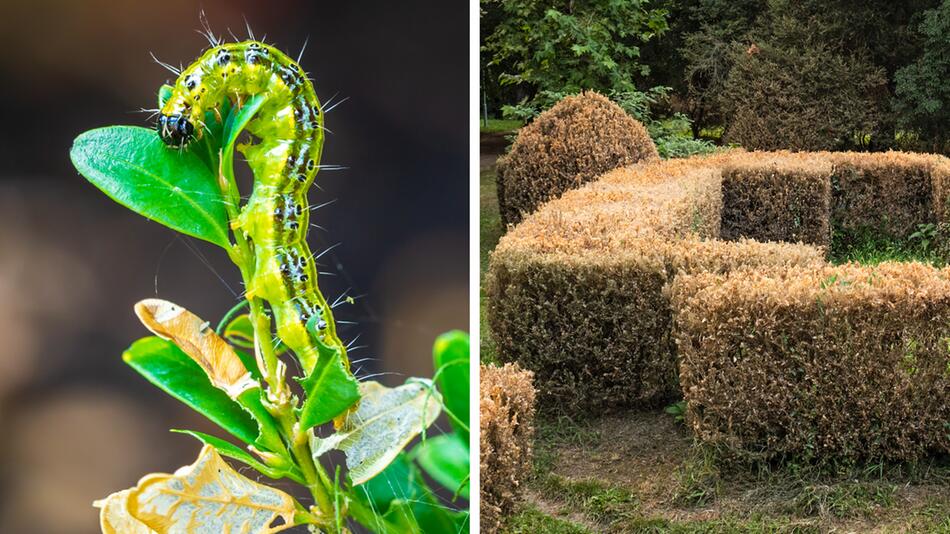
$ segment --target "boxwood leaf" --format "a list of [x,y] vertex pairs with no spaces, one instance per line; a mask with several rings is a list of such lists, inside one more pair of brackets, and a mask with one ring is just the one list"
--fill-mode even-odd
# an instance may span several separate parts
[[405,453],[400,453],[382,473],[355,489],[355,500],[352,509],[355,518],[373,531],[385,534],[399,534],[415,532],[450,532],[462,534],[469,531],[468,512],[453,510],[444,506],[427,485],[416,466],[410,461]]
[[213,386],[202,368],[173,343],[154,336],[149,336],[136,341],[123,355],[123,360],[148,380],[160,388],[217,424],[237,438],[249,444],[256,443],[259,432],[258,425],[249,413],[223,391]]
[[212,446],[205,445],[195,463],[178,469],[174,474],[155,473],[144,476],[128,494],[126,501],[128,513],[151,529],[161,533],[240,532],[263,534],[276,533],[296,524],[296,501],[285,492],[260,484],[241,475],[225,462]]
[[160,108],[164,107],[165,104],[172,94],[174,89],[172,85],[164,84],[160,88],[158,94],[158,107]]
[[118,203],[150,219],[182,233],[217,244],[223,247],[229,247],[228,221],[223,198],[215,176],[198,156],[189,151],[174,150],[166,147],[154,130],[131,126],[113,126],[87,131],[76,138],[70,153],[73,164],[84,177]]
[[464,442],[456,434],[443,434],[423,441],[412,450],[412,455],[427,474],[444,487],[466,499],[469,499],[469,489],[470,459],[468,443]]
[[354,486],[360,485],[383,471],[412,439],[434,422],[441,412],[441,400],[431,381],[413,378],[403,385],[395,388],[388,388],[374,381],[360,382],[360,402],[357,409],[348,413],[336,433],[324,438],[311,435],[311,448],[315,460],[332,448],[345,452],[349,476]]
[[247,451],[223,439],[197,431],[176,429],[171,431],[191,436],[205,444],[213,446],[221,455],[244,463],[261,473],[273,479],[289,478],[301,484],[307,485],[304,478],[297,468],[290,464],[287,469],[280,469],[266,465]]
[[111,494],[107,498],[95,501],[93,506],[101,509],[100,514],[100,526],[102,534],[156,534],[156,532],[131,515],[128,510],[128,499],[131,489],[127,489],[122,491]]
[[346,368],[338,350],[328,350],[324,345],[319,352],[318,361],[308,376],[299,381],[306,392],[307,396],[300,413],[300,424],[303,431],[318,425],[328,422],[342,413],[360,399],[360,387],[358,382]]
[[[225,326],[222,331],[222,336],[230,342],[234,346],[250,350],[254,350],[254,342],[255,340],[253,327],[248,314],[241,314],[230,320]],[[289,350],[287,346],[278,340],[274,344],[275,353],[279,356],[285,353]],[[248,367],[251,372],[259,379],[260,375],[256,368],[256,362],[254,368]],[[241,352],[237,351],[240,357]],[[245,356],[241,356],[243,360]]]
[[254,116],[260,109],[266,101],[266,94],[258,94],[251,97],[241,108],[232,110],[224,124],[221,143],[223,160],[222,167],[226,169],[231,169],[233,165],[234,146],[241,133]]
[[467,444],[469,437],[469,414],[470,368],[469,364],[470,341],[467,333],[456,330],[441,334],[436,340],[433,347],[433,357],[435,370],[438,374],[437,383],[442,394],[446,411],[450,413],[449,420],[458,435]]
[[205,372],[213,385],[226,392],[232,399],[236,399],[244,392],[250,389],[259,389],[260,385],[254,378],[234,349],[210,327],[209,323],[177,304],[162,299],[150,298],[135,303],[134,310],[144,326],[161,338],[171,341],[197,363]]

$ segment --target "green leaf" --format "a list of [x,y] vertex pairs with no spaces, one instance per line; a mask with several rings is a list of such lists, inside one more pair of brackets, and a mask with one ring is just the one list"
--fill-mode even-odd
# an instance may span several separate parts
[[237,438],[249,444],[256,443],[259,432],[258,425],[249,414],[223,391],[212,385],[203,369],[186,354],[171,342],[154,336],[148,336],[137,341],[123,353],[123,360],[152,383],[217,424]]
[[301,484],[307,485],[304,478],[297,468],[290,463],[286,469],[282,469],[269,466],[260,461],[245,450],[227,441],[198,431],[173,429],[172,432],[179,433],[191,436],[205,444],[213,446],[221,455],[244,463],[261,473],[273,479],[289,478]]
[[167,84],[163,84],[160,88],[158,94],[158,107],[160,108],[164,107],[165,103],[170,99],[173,92],[173,86]]
[[433,358],[437,376],[437,383],[442,394],[445,408],[448,413],[451,424],[463,441],[467,443],[469,439],[470,375],[469,357],[470,349],[470,341],[467,333],[456,330],[442,334],[438,337],[433,347]]
[[87,131],[75,139],[70,155],[74,166],[84,177],[118,203],[150,219],[182,233],[217,244],[229,248],[228,221],[223,198],[215,177],[197,156],[188,151],[179,151],[166,147],[154,130],[130,126],[114,126]]
[[223,138],[224,124],[231,109],[229,101],[226,97],[219,106],[217,114],[214,110],[205,112],[204,125],[198,125],[202,129],[200,139],[186,149],[196,154],[206,165],[211,173],[217,177],[219,170],[219,157]]
[[337,433],[324,438],[311,435],[311,449],[315,460],[332,448],[345,452],[349,476],[354,486],[360,485],[383,471],[399,454],[408,443],[435,421],[441,410],[440,396],[430,381],[421,379],[409,379],[405,385],[394,388],[388,388],[372,381],[360,383],[360,403],[355,411],[348,413]]
[[221,335],[235,346],[247,349],[254,349],[254,345],[255,337],[253,327],[248,314],[242,314],[231,320],[225,327]]
[[[221,335],[234,346],[250,350],[254,350],[254,330],[248,314],[242,314],[232,319],[222,330]],[[277,355],[281,355],[289,350],[287,346],[278,340],[275,345],[274,350]],[[258,368],[255,361],[252,368],[248,367],[253,375]],[[242,359],[246,357],[253,361],[253,356],[245,354]],[[240,351],[237,351],[240,357]],[[259,373],[255,377],[259,377]]]
[[470,457],[468,444],[462,441],[455,434],[443,434],[423,441],[413,449],[412,454],[423,470],[441,485],[466,499],[469,498]]
[[447,508],[439,501],[434,492],[427,484],[416,466],[412,464],[405,453],[400,453],[386,469],[377,476],[355,489],[355,501],[351,511],[357,520],[375,532],[386,534],[451,532],[456,533],[468,533],[468,511],[458,511]]
[[263,93],[259,93],[250,98],[242,107],[231,112],[225,122],[222,134],[222,167],[225,169],[232,169],[235,143],[243,130],[266,101],[266,95]]
[[309,375],[299,381],[305,391],[307,397],[300,412],[300,420],[301,430],[306,430],[330,421],[342,413],[360,399],[359,383],[346,368],[339,351],[333,350],[320,350],[317,363]]
[[387,512],[391,502],[398,499],[409,500],[426,493],[426,488],[419,486],[417,475],[418,470],[411,462],[406,453],[400,453],[385,470],[362,486],[358,492],[364,494],[372,508],[381,514]]
[[243,392],[238,396],[237,400],[242,407],[256,420],[259,426],[259,435],[255,444],[264,449],[270,451],[281,452],[285,450],[278,425],[271,414],[264,406],[262,402],[262,397],[263,393],[261,388],[254,388]]
[[239,349],[234,349],[235,353],[242,362],[244,366],[251,374],[252,378],[260,382],[263,378],[257,365],[257,362],[254,355]]

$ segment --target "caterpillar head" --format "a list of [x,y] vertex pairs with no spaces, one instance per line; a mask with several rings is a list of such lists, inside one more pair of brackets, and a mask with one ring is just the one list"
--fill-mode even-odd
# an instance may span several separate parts
[[184,114],[178,113],[171,114],[161,114],[159,118],[156,126],[160,136],[165,143],[171,147],[185,147],[195,136],[195,126]]

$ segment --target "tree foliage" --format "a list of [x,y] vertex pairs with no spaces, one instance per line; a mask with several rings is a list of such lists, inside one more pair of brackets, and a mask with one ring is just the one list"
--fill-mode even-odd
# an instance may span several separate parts
[[636,91],[635,79],[649,74],[649,67],[640,61],[641,46],[667,29],[666,11],[652,6],[650,0],[598,0],[545,2],[537,0],[482,0],[483,11],[491,13],[497,23],[484,39],[484,52],[489,58],[488,67],[500,69],[497,80],[502,85],[517,85],[523,89],[527,103],[546,93],[572,94],[591,89],[607,94]]
[[896,87],[896,97],[895,108],[902,126],[918,132],[931,141],[931,149],[935,151],[945,148],[950,138],[950,58],[950,0],[946,0],[937,8],[927,11],[917,29],[923,40],[923,52],[916,61],[898,70],[895,77]]
[[[769,125],[790,123],[789,134],[804,131],[792,123],[820,118],[810,136],[820,135],[823,140],[777,137],[769,146],[789,148],[815,146],[830,148],[950,150],[948,95],[950,9],[945,0],[635,0],[630,2],[605,0],[539,2],[535,0],[482,0],[482,42],[483,82],[493,110],[506,108],[516,116],[530,118],[566,95],[593,88],[617,101],[650,102],[631,113],[655,132],[657,123],[651,117],[673,117],[682,112],[689,121],[692,138],[716,138],[719,131],[736,133],[738,122],[760,118],[758,108],[764,106],[779,114],[768,118]],[[777,105],[735,102],[736,95],[752,94],[763,87]],[[794,75],[804,67],[810,79]],[[759,55],[745,54],[754,45]]]
[[861,147],[879,130],[887,94],[885,69],[872,65],[863,55],[848,53],[829,44],[822,31],[816,31],[814,21],[821,17],[806,17],[786,0],[771,0],[770,12],[761,26],[749,34],[750,44],[744,48],[733,47],[731,72],[723,84],[719,102],[725,125],[724,140],[752,149],[834,150]]

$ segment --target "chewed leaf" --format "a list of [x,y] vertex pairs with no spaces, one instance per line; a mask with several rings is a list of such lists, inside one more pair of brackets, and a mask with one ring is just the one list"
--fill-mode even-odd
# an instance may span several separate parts
[[441,398],[429,380],[411,379],[405,384],[395,388],[388,388],[374,381],[360,383],[360,403],[356,410],[348,414],[338,432],[326,438],[311,436],[311,446],[315,459],[333,448],[346,452],[346,461],[352,485],[358,485],[364,483],[385,469],[408,443],[417,435],[434,422],[441,412]]
[[297,468],[288,459],[284,467],[274,467],[264,464],[245,450],[236,446],[225,440],[200,432],[189,430],[171,430],[174,432],[189,435],[199,440],[204,444],[213,446],[219,454],[244,463],[270,478],[277,479],[287,477],[301,484],[306,484],[305,480]]
[[[210,445],[205,445],[194,464],[180,468],[175,474],[151,474],[143,478],[136,487],[130,490],[127,499],[127,509],[130,515],[159,534],[170,533],[196,534],[209,532],[254,533],[267,534],[281,531],[294,526],[295,502],[291,496],[283,492],[247,479],[232,469]],[[279,526],[271,526],[277,520],[283,520]]]
[[93,502],[93,506],[100,508],[100,526],[103,534],[155,534],[155,531],[148,527],[129,513],[127,502],[131,490],[127,489],[110,495],[105,499]]
[[300,418],[301,429],[306,430],[334,419],[354,404],[360,397],[359,383],[347,369],[344,364],[339,352],[331,352],[323,351],[319,356],[317,363],[311,372],[306,378],[299,381],[307,393],[307,397],[301,409]]
[[159,299],[145,299],[135,304],[135,312],[144,325],[159,337],[173,342],[204,369],[213,384],[227,393],[231,398],[236,399],[242,392],[259,386],[231,346],[215,333],[209,324],[185,309],[173,303]]

